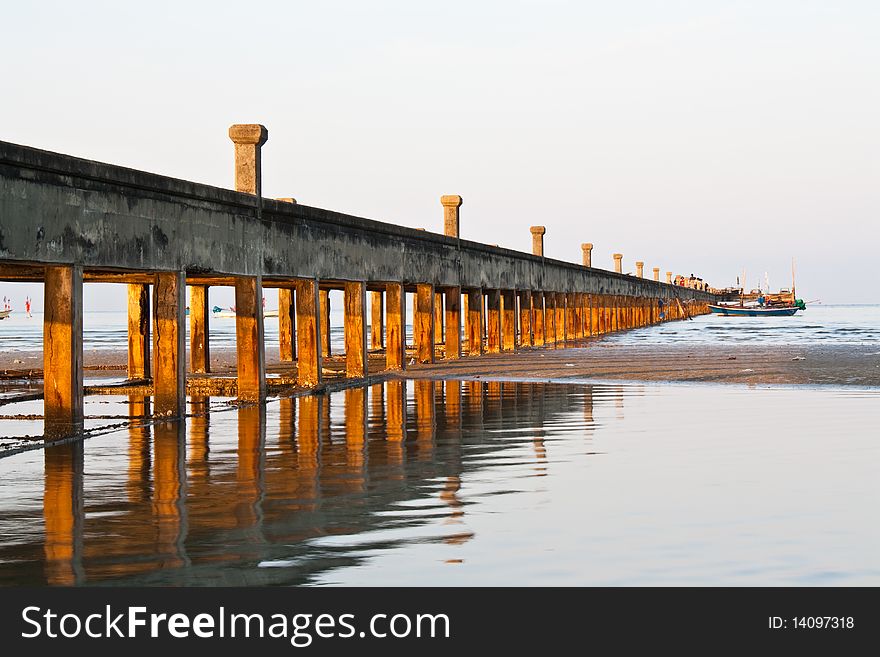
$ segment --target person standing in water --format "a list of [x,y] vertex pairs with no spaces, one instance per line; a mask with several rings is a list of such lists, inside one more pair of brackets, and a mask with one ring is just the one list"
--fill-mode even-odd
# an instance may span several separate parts
[[31,312],[31,301],[29,297],[26,297],[25,305],[26,313],[27,317],[30,318],[32,317]]

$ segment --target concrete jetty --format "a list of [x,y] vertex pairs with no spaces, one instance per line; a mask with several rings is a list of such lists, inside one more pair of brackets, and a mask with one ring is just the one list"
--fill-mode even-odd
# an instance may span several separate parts
[[[544,257],[545,226],[532,226],[532,254],[466,240],[460,236],[462,197],[441,195],[443,234],[413,229],[303,205],[291,197],[272,199],[261,196],[261,150],[269,136],[265,126],[245,123],[228,129],[234,148],[234,191],[12,144],[0,141],[0,280],[41,282],[45,285],[44,374],[45,437],[78,435],[83,426],[83,284],[109,282],[128,285],[128,377],[151,387],[156,417],[183,417],[188,376],[210,377],[209,286],[232,286],[235,291],[237,362],[236,392],[241,401],[261,401],[267,393],[262,301],[264,288],[279,289],[279,353],[299,387],[316,387],[324,381],[323,359],[330,357],[329,325],[330,289],[344,292],[345,376],[355,381],[369,375],[371,359],[382,358],[380,370],[403,371],[412,360],[425,363],[542,347],[560,348],[589,337],[704,313],[716,295],[691,289],[660,282],[657,266],[652,280],[643,277],[643,261],[636,262],[637,275],[624,274],[622,253],[614,253],[614,272],[594,267],[591,242],[582,244],[581,264]],[[407,305],[412,304],[414,350],[406,344]],[[189,365],[185,341],[187,304],[190,318]]]

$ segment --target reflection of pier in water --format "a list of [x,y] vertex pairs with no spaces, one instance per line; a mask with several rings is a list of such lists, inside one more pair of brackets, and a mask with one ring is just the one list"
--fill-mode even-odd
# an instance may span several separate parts
[[[393,380],[366,388],[354,388],[331,395],[313,395],[212,413],[209,398],[193,398],[190,421],[130,426],[127,450],[84,457],[81,441],[45,449],[45,536],[40,559],[34,546],[0,546],[0,572],[28,561],[35,581],[63,584],[104,582],[219,584],[304,583],[320,572],[357,561],[350,544],[392,549],[400,532],[382,530],[411,529],[435,520],[440,529],[436,540],[458,545],[473,538],[467,526],[467,476],[500,459],[534,460],[533,476],[541,476],[551,464],[552,446],[544,442],[555,422],[578,422],[590,439],[594,399],[614,405],[620,394],[594,395],[590,386],[461,381]],[[128,406],[133,417],[149,414],[149,399],[131,397]]]

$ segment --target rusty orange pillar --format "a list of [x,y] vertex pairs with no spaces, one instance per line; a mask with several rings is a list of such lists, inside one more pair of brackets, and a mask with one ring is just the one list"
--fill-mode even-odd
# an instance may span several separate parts
[[154,289],[154,381],[155,415],[165,417],[182,417],[185,413],[185,394],[186,390],[185,367],[185,272],[163,272],[157,274]]
[[364,282],[346,282],[344,290],[344,323],[346,366],[346,376],[350,378],[359,378],[366,377],[368,373],[366,323],[366,286]]
[[434,334],[436,343],[441,343],[444,335],[444,294],[442,290],[435,288],[434,299]]
[[562,293],[556,293],[556,319],[555,323],[556,335],[556,344],[564,347],[568,339],[566,323],[567,312],[566,303],[566,295]]
[[279,357],[282,362],[290,362],[296,359],[296,348],[295,344],[296,326],[296,316],[293,290],[289,288],[278,288],[278,297],[279,337]]
[[557,310],[557,295],[552,292],[544,293],[545,327],[545,343],[556,345],[558,341]]
[[386,369],[401,370],[405,368],[406,346],[405,334],[406,318],[406,297],[404,285],[396,283],[390,283],[386,287]]
[[83,427],[83,356],[82,333],[82,268],[78,266],[62,266],[46,266],[45,271],[45,302],[43,336],[44,349],[43,358],[44,380],[44,431],[47,439],[79,434]]
[[540,292],[531,292],[531,324],[533,328],[533,340],[532,344],[538,346],[543,346],[545,343],[545,324],[544,301],[544,295]]
[[417,351],[417,360],[422,363],[435,363],[434,286],[430,284],[417,284],[416,301],[414,311],[414,328]]
[[518,299],[520,323],[520,339],[519,344],[523,346],[533,346],[532,326],[531,319],[532,314],[531,305],[531,293],[527,291],[520,291],[517,293]]
[[516,343],[516,297],[513,290],[504,290],[501,292],[502,316],[502,328],[501,332],[502,348],[503,351],[515,351]]
[[370,348],[373,350],[381,350],[384,346],[383,342],[384,326],[384,297],[382,291],[370,291]]
[[445,354],[447,359],[458,359],[461,355],[461,289],[458,287],[445,288]]
[[189,307],[190,337],[190,368],[193,373],[205,373],[210,372],[209,316],[210,312],[208,305],[208,286],[202,285],[191,285],[189,289],[190,302]]
[[466,335],[468,342],[468,354],[472,356],[477,356],[482,355],[483,351],[482,328],[483,324],[482,313],[483,301],[482,296],[482,290],[478,288],[468,290],[467,309],[465,320]]
[[235,279],[236,329],[237,371],[238,398],[251,401],[264,399],[266,390],[265,371],[265,353],[261,277],[240,277]]
[[299,385],[309,387],[319,385],[322,379],[322,330],[323,318],[320,306],[319,284],[317,279],[302,279],[295,282],[296,301],[297,343],[297,380]]
[[328,289],[321,289],[319,292],[321,320],[321,353],[322,357],[329,357],[331,354],[330,327],[331,329],[330,314],[330,301]]
[[493,289],[488,291],[487,296],[487,353],[499,353],[501,349],[501,290]]
[[149,285],[137,283],[127,285],[128,299],[128,379],[142,379],[149,378],[151,373],[150,352],[150,310]]

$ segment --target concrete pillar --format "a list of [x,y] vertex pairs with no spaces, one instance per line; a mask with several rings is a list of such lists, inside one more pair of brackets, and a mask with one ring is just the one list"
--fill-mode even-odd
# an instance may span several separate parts
[[127,285],[128,299],[128,379],[144,379],[149,378],[151,373],[150,352],[150,312],[149,285],[136,283]]
[[435,339],[434,334],[434,286],[430,284],[421,284],[417,286],[416,301],[414,311],[414,330],[418,361],[424,363],[433,363],[435,359],[434,354]]
[[672,284],[672,273],[671,271],[667,271],[666,274],[666,283],[668,284]]
[[660,278],[659,279],[660,269],[659,267],[654,267],[653,270],[653,280],[657,282],[659,282]]
[[590,335],[593,336],[600,334],[600,305],[601,299],[600,295],[590,295]]
[[49,266],[45,267],[43,347],[45,438],[55,438],[76,435],[83,430],[83,355],[82,332],[82,267],[67,265],[63,266]]
[[614,271],[618,273],[622,273],[622,259],[623,255],[619,253],[613,254],[614,264]]
[[264,399],[266,389],[264,330],[262,300],[262,285],[260,277],[239,277],[235,279],[236,339],[238,387],[238,399],[253,401]]
[[191,285],[189,289],[190,356],[190,368],[193,373],[210,373],[210,345],[209,338],[210,310],[208,304],[208,286],[202,285]]
[[501,349],[501,291],[493,289],[488,291],[486,295],[487,301],[487,353],[499,353]]
[[442,337],[444,336],[444,306],[443,291],[435,289],[434,298],[434,330],[435,340],[438,342],[442,341]]
[[268,130],[260,124],[236,124],[229,128],[229,136],[235,145],[235,190],[255,195],[259,198],[261,194],[261,148],[268,138]]
[[344,290],[344,325],[346,364],[346,376],[350,378],[362,378],[368,375],[366,320],[366,286],[364,282],[346,282]]
[[467,310],[465,320],[465,329],[468,342],[468,354],[472,356],[477,356],[482,355],[483,351],[482,330],[483,323],[482,316],[482,309],[483,303],[482,292],[479,288],[468,290],[467,305]]
[[278,288],[278,297],[279,337],[279,357],[282,362],[291,362],[296,359],[295,337],[296,333],[296,313],[294,301],[294,293],[292,289],[286,288]]
[[185,410],[185,272],[164,272],[156,274],[156,282],[154,286],[154,381],[155,415],[165,417],[183,417]]
[[295,287],[297,353],[297,381],[300,386],[311,387],[319,385],[322,379],[322,344],[324,315],[321,311],[319,284],[318,279],[302,279],[295,282]]
[[562,293],[556,293],[556,320],[555,324],[556,330],[556,344],[564,347],[569,337],[567,330],[567,318],[566,295]]
[[520,319],[520,345],[529,346],[533,345],[532,325],[531,318],[532,314],[531,303],[532,296],[530,292],[526,291],[519,291],[518,295]]
[[405,290],[402,284],[393,283],[386,286],[387,307],[386,312],[386,369],[397,370],[404,370],[406,354],[405,350],[406,344],[405,337],[406,299]]
[[531,292],[531,322],[533,329],[533,344],[537,346],[543,346],[546,340],[545,333],[544,295],[540,292]]
[[384,299],[382,291],[372,291],[370,294],[370,315],[371,319],[370,323],[371,349],[375,350],[379,350],[383,348],[384,318]]
[[552,344],[555,346],[558,340],[557,311],[557,294],[550,292],[544,294],[545,337],[545,344]]
[[543,248],[543,237],[546,231],[545,226],[531,226],[530,231],[532,235],[532,251],[533,255],[543,257],[544,253]]
[[445,289],[445,353],[447,359],[458,359],[461,355],[461,290],[458,286]]
[[593,243],[583,243],[581,246],[582,250],[583,266],[587,267],[591,267],[591,252],[593,248]]
[[330,329],[330,307],[329,290],[320,290],[319,294],[320,302],[321,324],[321,355],[328,358],[331,354]]
[[502,314],[502,329],[501,334],[503,351],[515,351],[516,345],[516,296],[514,290],[505,290],[501,292]]
[[443,195],[440,200],[444,210],[444,235],[457,238],[461,235],[459,233],[460,221],[460,207],[462,203],[462,197],[457,195]]

